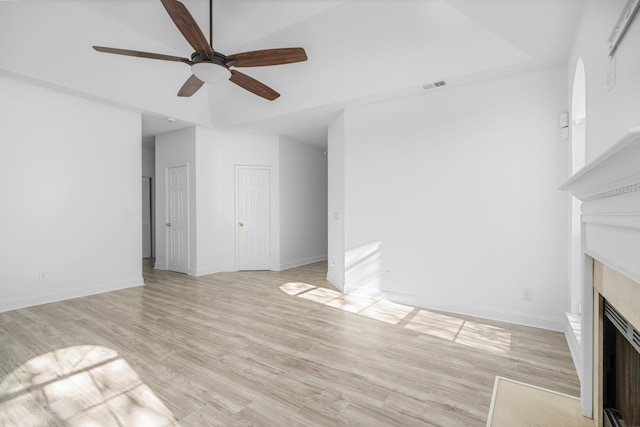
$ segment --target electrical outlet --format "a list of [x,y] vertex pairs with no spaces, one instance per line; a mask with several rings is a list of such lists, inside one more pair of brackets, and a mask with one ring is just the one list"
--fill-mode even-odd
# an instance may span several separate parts
[[521,299],[527,301],[532,301],[532,289],[530,288],[523,288],[522,290]]
[[47,280],[47,276],[46,272],[39,272],[38,279],[39,277],[39,281],[45,281]]

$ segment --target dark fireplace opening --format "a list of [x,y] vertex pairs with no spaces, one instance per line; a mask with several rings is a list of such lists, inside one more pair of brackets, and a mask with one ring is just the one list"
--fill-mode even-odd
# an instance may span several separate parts
[[614,427],[640,427],[640,333],[621,315],[609,304],[605,301],[603,364],[603,391],[604,425]]

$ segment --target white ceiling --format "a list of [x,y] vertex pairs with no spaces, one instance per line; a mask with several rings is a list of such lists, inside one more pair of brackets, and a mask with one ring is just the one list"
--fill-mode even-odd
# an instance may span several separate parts
[[[175,94],[190,74],[190,68],[184,64],[104,54],[92,51],[91,44],[189,57],[192,50],[171,21],[159,0],[57,0],[23,1],[0,1],[0,72],[143,111],[143,133],[145,137],[180,127],[196,124],[232,131],[273,132],[290,136],[307,143],[326,145],[326,126],[341,108],[352,104],[421,93],[423,84],[445,78],[450,86],[565,62],[585,0],[214,0],[214,48],[226,54],[258,49],[302,46],[307,52],[309,61],[279,66],[241,69],[282,94],[275,102],[266,101],[228,82],[217,85],[207,85],[191,98],[178,98]],[[208,0],[182,0],[208,35]],[[165,117],[176,118],[172,125]]]

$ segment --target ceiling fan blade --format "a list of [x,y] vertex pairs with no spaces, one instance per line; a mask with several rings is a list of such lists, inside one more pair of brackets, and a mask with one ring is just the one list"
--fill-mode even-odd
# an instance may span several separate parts
[[191,65],[191,61],[186,58],[184,58],[168,55],[152,53],[140,51],[122,49],[105,47],[99,46],[93,46],[93,49],[100,52],[129,56],[163,60],[179,62],[183,62]]
[[240,72],[236,70],[230,70],[232,74],[229,80],[241,87],[251,92],[268,100],[273,101],[281,95],[275,91],[262,83],[256,80],[251,77]]
[[179,97],[189,97],[199,90],[204,83],[202,80],[198,79],[195,75],[191,75],[183,85],[179,91],[178,94]]
[[208,58],[213,57],[213,50],[197,23],[184,4],[177,0],[161,0],[162,3],[173,21],[185,38],[194,49],[196,51],[203,51]]
[[299,62],[308,60],[304,48],[288,48],[270,49],[245,52],[227,56],[227,63],[229,66],[244,67],[267,66]]

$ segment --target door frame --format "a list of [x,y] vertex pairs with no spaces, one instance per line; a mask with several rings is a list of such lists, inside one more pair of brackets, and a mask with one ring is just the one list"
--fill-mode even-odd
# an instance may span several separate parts
[[239,248],[239,233],[240,231],[238,226],[239,220],[239,171],[243,169],[262,170],[269,170],[269,238],[270,264],[270,271],[274,271],[273,264],[274,262],[273,237],[273,168],[269,165],[258,165],[236,164],[234,167],[234,221],[235,255],[235,268],[238,272],[240,267],[239,260],[240,251]]
[[[147,179],[149,183],[149,216],[150,214],[149,222],[150,224],[149,229],[150,237],[149,235],[150,243],[150,257],[153,258],[155,257],[155,251],[154,249],[155,245],[155,241],[154,237],[156,224],[155,225],[154,215],[155,201],[154,182],[155,178],[151,176],[143,175],[142,180]],[[144,253],[143,256],[144,259]]]
[[[164,171],[164,223],[167,224],[169,220],[169,182],[168,177],[170,168],[185,167],[186,171],[186,185],[187,189],[186,206],[186,223],[187,221],[186,240],[187,268],[186,274],[189,274],[191,256],[190,245],[190,230],[191,226],[190,215],[190,170],[188,161],[180,163],[175,163],[165,164]],[[170,244],[169,239],[170,237],[166,226],[163,226],[164,237],[165,269],[169,271],[174,271],[170,269]]]

